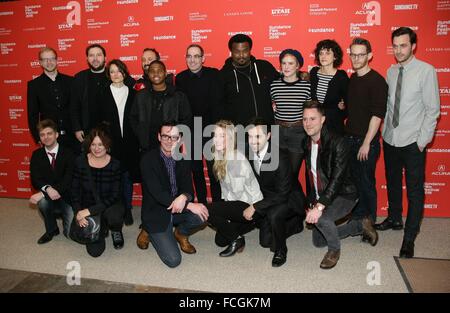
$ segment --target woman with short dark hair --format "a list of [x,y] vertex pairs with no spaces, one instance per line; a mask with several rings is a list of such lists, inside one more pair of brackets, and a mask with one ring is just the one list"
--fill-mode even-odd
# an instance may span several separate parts
[[109,151],[111,146],[111,140],[104,128],[98,127],[93,129],[85,140],[87,154],[82,154],[76,159],[74,168],[71,192],[73,207],[78,224],[82,227],[86,227],[88,224],[86,217],[93,215],[101,214],[101,230],[100,239],[96,242],[85,245],[88,253],[88,254],[94,257],[100,256],[105,249],[105,236],[110,229],[113,243],[115,249],[121,249],[124,244],[122,230],[124,210],[120,200],[120,189],[121,175],[120,162],[109,155]]
[[337,42],[333,40],[328,39],[318,42],[314,51],[315,57],[315,61],[318,66],[312,68],[310,72],[311,90],[311,99],[317,101],[324,106],[325,110],[326,121],[325,122],[329,130],[342,134],[344,133],[344,120],[346,116],[346,109],[345,104],[347,100],[347,92],[349,79],[345,71],[337,68],[343,63],[343,51]]

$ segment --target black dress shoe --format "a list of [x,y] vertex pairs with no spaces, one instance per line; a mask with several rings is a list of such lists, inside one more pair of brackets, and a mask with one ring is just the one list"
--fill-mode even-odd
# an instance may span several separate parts
[[121,249],[124,245],[124,240],[123,235],[121,231],[111,231],[111,234],[114,248],[117,249]]
[[277,251],[276,251],[272,260],[272,267],[279,267],[283,265],[286,261],[287,257],[287,250],[279,250]]
[[388,217],[383,222],[379,224],[375,224],[375,229],[378,230],[382,231],[390,229],[397,230],[402,230],[403,228],[403,222],[401,221],[394,221]]
[[414,256],[414,241],[411,241],[403,240],[402,246],[400,251],[399,256],[401,258],[413,258]]
[[57,229],[51,233],[45,233],[38,239],[37,243],[40,244],[44,244],[52,240],[54,236],[56,236],[60,234],[60,233],[59,229]]
[[245,238],[243,237],[239,237],[239,238],[235,240],[223,251],[218,254],[222,257],[226,257],[233,256],[237,251],[238,253],[242,252],[245,246]]

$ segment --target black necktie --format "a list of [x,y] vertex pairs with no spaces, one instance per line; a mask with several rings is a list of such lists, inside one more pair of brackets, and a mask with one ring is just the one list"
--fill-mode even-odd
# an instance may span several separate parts
[[51,165],[54,170],[56,163],[56,153],[51,152],[47,152],[51,157],[52,158],[51,161]]

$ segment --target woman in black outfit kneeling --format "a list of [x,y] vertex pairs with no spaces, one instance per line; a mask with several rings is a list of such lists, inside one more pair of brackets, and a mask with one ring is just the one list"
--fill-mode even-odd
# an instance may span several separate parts
[[[100,239],[96,242],[85,245],[90,256],[96,257],[100,256],[105,249],[105,238],[108,230],[111,230],[111,235],[115,249],[122,249],[124,242],[122,231],[124,212],[124,208],[120,201],[121,173],[120,162],[109,155],[108,152],[111,144],[111,140],[102,126],[92,130],[85,141],[87,154],[80,155],[76,160],[73,174],[72,189],[72,202],[76,218],[80,226],[87,226],[86,216],[101,214],[101,230]],[[91,182],[90,175],[92,177],[93,185]]]

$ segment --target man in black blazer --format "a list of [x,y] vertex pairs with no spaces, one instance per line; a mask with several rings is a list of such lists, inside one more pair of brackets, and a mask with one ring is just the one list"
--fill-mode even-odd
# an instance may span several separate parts
[[52,48],[46,47],[39,50],[39,63],[43,70],[43,74],[28,82],[27,93],[28,126],[35,142],[39,144],[40,138],[36,127],[39,121],[46,119],[51,119],[57,124],[59,136],[58,141],[62,145],[74,149],[77,145],[70,118],[70,94],[73,77],[60,73],[57,69],[57,52]]
[[[145,153],[141,160],[141,165],[143,200],[141,213],[142,221],[142,229],[137,241],[139,248],[146,249],[150,240],[161,259],[168,267],[177,267],[181,262],[181,254],[177,244],[177,240],[183,252],[191,254],[196,252],[195,248],[188,242],[188,236],[197,228],[204,224],[208,217],[208,210],[202,203],[193,203],[193,191],[191,171],[191,166],[188,160],[178,159],[179,153],[173,152],[179,147],[180,135],[178,128],[170,123],[163,123],[157,136],[161,146]],[[177,227],[173,233],[173,225]]]
[[276,267],[282,266],[286,261],[287,253],[286,239],[290,236],[303,230],[303,220],[305,216],[304,203],[305,205],[305,197],[298,181],[294,182],[292,171],[288,155],[278,148],[276,144],[271,142],[271,137],[270,126],[262,118],[254,118],[249,122],[248,137],[250,150],[248,154],[256,177],[265,198],[251,206],[244,211],[244,215],[247,219],[251,219],[256,211],[255,221],[260,230],[260,242],[261,246],[270,248],[274,253],[271,266]]
[[30,197],[30,202],[37,205],[44,219],[46,231],[38,240],[38,244],[43,244],[51,241],[53,237],[59,234],[59,230],[56,220],[56,214],[61,213],[63,220],[63,233],[67,237],[69,233],[70,227],[74,214],[70,202],[70,189],[74,160],[74,153],[67,148],[57,143],[58,135],[56,122],[46,119],[39,122],[37,127],[39,134],[40,141],[43,146],[33,152],[30,163],[30,167],[31,181],[34,188],[39,191]]

